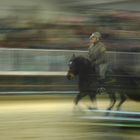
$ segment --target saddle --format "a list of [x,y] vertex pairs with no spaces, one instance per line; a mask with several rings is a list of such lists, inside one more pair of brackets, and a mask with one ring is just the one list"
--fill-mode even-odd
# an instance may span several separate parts
[[111,66],[109,64],[108,66],[105,73],[105,78],[104,79],[100,78],[99,74],[98,73],[98,78],[97,78],[99,82],[100,86],[101,85],[113,84],[116,83],[116,79],[113,75],[113,70]]

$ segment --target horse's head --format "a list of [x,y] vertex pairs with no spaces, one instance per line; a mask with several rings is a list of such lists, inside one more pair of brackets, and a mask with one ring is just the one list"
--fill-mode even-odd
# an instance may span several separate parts
[[69,67],[69,69],[67,73],[67,77],[70,81],[72,79],[77,75],[78,71],[77,67],[77,63],[76,60],[77,62],[75,55],[73,55],[69,61],[68,65]]
[[90,69],[91,71],[91,65],[90,61],[86,58],[82,56],[76,56],[74,54],[70,60],[68,66],[69,64],[69,69],[67,74],[67,78],[70,80],[73,79],[76,75],[80,75],[78,76],[83,75],[81,76],[85,75],[86,75],[86,74],[89,70]]

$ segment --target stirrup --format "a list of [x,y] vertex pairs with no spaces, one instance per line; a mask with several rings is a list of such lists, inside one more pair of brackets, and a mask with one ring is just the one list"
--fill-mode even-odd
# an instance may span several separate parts
[[107,90],[103,87],[99,87],[97,90],[97,93],[101,94],[102,93],[106,91]]

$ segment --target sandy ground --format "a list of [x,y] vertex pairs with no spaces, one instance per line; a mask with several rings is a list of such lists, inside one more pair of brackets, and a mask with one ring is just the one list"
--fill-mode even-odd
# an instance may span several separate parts
[[[80,119],[73,109],[73,96],[15,96],[0,96],[0,140],[94,140],[125,140],[123,139],[132,140],[139,140],[139,128],[126,128],[99,126],[95,126],[92,122],[88,121],[84,121]],[[140,104],[132,101],[128,101],[123,105],[122,110],[129,111],[135,111],[140,112]],[[107,107],[109,103],[108,101],[99,98],[97,104],[100,109],[103,109]],[[85,108],[90,104],[86,101],[88,100],[83,100],[80,104],[83,110]],[[81,117],[83,114],[79,110]]]

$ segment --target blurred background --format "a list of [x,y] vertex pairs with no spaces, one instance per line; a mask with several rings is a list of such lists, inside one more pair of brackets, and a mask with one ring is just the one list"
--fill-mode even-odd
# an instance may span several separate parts
[[[68,62],[73,53],[85,55],[89,44],[89,37],[93,32],[98,31],[102,33],[102,40],[106,45],[108,53],[108,61],[115,67],[124,67],[132,76],[135,75],[139,77],[140,69],[140,54],[139,56],[140,48],[140,5],[140,0],[86,0],[88,1],[80,0],[30,0],[25,0],[24,2],[21,0],[0,0],[0,59],[1,91],[16,90],[16,88],[24,90],[27,89],[33,90],[28,84],[36,86],[38,84],[46,86],[46,78],[42,79],[44,75],[48,76],[49,74],[54,77],[57,76],[57,80],[51,80],[50,87],[58,81],[62,85],[59,89],[63,89],[69,83],[64,77],[68,68]],[[10,83],[16,84],[18,86],[11,85]],[[42,87],[46,91],[48,89]],[[15,81],[12,80],[16,77]],[[59,72],[59,75],[55,72]],[[41,76],[41,82],[39,81]]]
[[139,0],[81,0],[43,0],[25,0],[24,2],[21,0],[11,0],[13,1],[5,0],[1,0],[0,3],[0,47],[11,48],[19,48],[54,49],[86,49],[88,37],[92,32],[97,31],[101,32],[104,40],[109,50],[122,51],[139,51],[140,49],[139,45],[140,31],[140,4]]
[[[127,115],[121,116],[114,116],[113,120],[106,121],[104,117],[100,120],[96,119],[88,119],[95,116],[99,117],[103,115],[103,113],[88,113],[85,111],[89,105],[89,102],[87,98],[79,104],[83,107],[75,112],[73,109],[73,100],[78,92],[77,79],[69,82],[66,78],[66,73],[68,69],[68,63],[73,53],[77,55],[86,55],[90,34],[96,31],[101,32],[103,41],[107,48],[107,56],[109,61],[114,68],[119,67],[123,67],[132,76],[139,78],[140,74],[140,0],[50,0],[0,0],[0,140],[69,140],[78,140],[116,140],[138,140],[140,135],[139,136],[140,121],[139,117],[140,107],[139,103],[128,100],[122,107],[123,111],[131,112],[132,116]],[[106,109],[109,104],[108,98],[106,94],[98,96],[97,106],[101,109]],[[119,121],[117,117],[123,117]],[[140,85],[138,80],[136,82]]]

